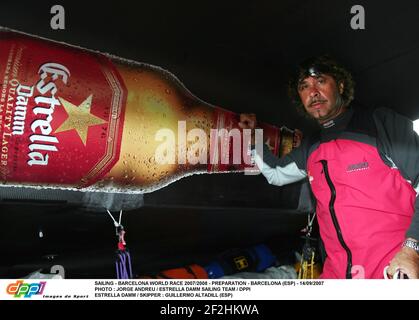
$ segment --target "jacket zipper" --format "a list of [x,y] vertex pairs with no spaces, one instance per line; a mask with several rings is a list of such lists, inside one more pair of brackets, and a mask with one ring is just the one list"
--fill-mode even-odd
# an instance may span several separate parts
[[342,234],[342,232],[337,219],[335,210],[334,205],[336,198],[336,190],[334,185],[330,177],[328,169],[327,160],[319,160],[322,164],[324,173],[325,173],[326,180],[331,192],[331,196],[329,204],[329,208],[331,216],[337,235],[339,241],[341,245],[346,252],[347,256],[347,260],[346,279],[352,279],[351,268],[352,270],[352,254],[350,250],[344,240]]

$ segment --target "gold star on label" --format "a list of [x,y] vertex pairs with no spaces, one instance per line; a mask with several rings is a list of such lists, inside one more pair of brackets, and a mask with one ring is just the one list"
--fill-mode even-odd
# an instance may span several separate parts
[[68,115],[68,118],[54,131],[57,133],[66,131],[75,129],[85,146],[86,146],[87,137],[88,131],[89,126],[92,126],[107,123],[104,120],[90,113],[92,102],[92,94],[87,99],[78,106],[77,106],[62,98],[58,98]]

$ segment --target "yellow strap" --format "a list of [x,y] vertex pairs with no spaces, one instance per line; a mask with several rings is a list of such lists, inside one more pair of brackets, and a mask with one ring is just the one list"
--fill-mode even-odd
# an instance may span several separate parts
[[[314,269],[315,261],[314,263],[315,255],[313,251],[312,253],[311,259],[310,263],[302,258],[300,264],[300,269],[298,275],[298,279],[314,279]],[[308,273],[310,273],[310,277],[308,277]]]

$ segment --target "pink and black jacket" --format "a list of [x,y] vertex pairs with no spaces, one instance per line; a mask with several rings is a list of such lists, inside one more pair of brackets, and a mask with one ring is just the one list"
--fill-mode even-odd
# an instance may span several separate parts
[[301,146],[279,160],[265,147],[262,157],[255,153],[255,162],[270,184],[282,185],[308,178],[313,193],[316,199],[316,208],[320,229],[320,233],[327,254],[321,278],[383,278],[383,270],[398,251],[407,236],[419,240],[419,201],[417,195],[419,191],[419,137],[413,129],[412,121],[388,109],[364,110],[351,108],[334,120],[323,125],[317,136],[305,138]]

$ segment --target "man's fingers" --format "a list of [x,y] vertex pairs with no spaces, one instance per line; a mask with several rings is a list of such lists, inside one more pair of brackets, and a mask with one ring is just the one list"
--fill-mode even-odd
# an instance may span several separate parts
[[391,270],[391,268],[388,268],[386,272],[387,277],[385,278],[390,279],[394,279],[396,275],[396,278],[399,278],[401,273],[400,271],[396,269],[397,270]]
[[256,116],[253,114],[240,114],[240,119],[239,126],[242,128],[254,129],[256,125]]
[[255,122],[256,120],[256,115],[254,114],[240,114],[240,121],[243,122]]
[[410,268],[402,268],[398,266],[390,266],[385,269],[387,276],[388,279],[415,279],[415,277],[414,272],[410,272],[412,271],[408,269]]
[[388,267],[386,268],[386,272],[387,274],[389,279],[392,279],[394,276],[399,270],[399,268],[397,264],[392,261]]

